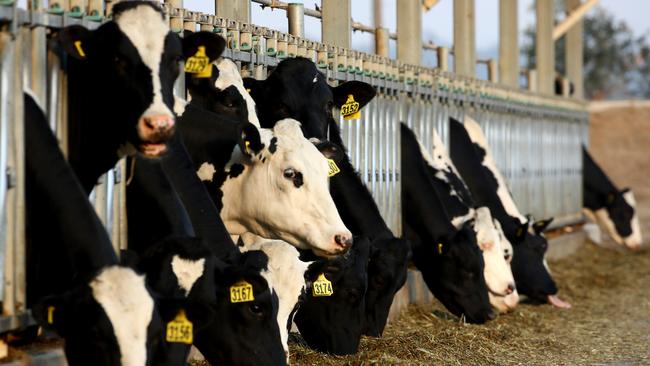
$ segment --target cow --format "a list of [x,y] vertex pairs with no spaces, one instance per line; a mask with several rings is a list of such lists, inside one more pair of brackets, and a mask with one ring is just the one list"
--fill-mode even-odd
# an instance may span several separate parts
[[430,181],[424,181],[420,184],[433,184],[447,211],[451,218],[452,224],[459,230],[467,221],[472,225],[476,235],[477,242],[482,252],[485,264],[484,275],[488,289],[490,302],[496,309],[503,313],[514,309],[518,302],[518,295],[510,266],[504,255],[505,238],[498,223],[492,217],[488,207],[476,207],[469,191],[449,157],[447,151],[435,129],[432,133],[433,143],[432,155],[422,144],[419,144],[421,154],[427,165],[427,170]]
[[497,168],[484,135],[479,124],[467,117],[464,124],[450,117],[450,156],[475,199],[477,204],[489,207],[491,212],[501,225],[502,229],[514,250],[511,265],[518,291],[534,302],[543,303],[548,302],[554,306],[567,309],[571,305],[557,297],[558,290],[544,259],[548,244],[546,239],[542,234],[553,219],[532,222],[520,213],[507,187],[505,180]]
[[319,351],[337,355],[353,354],[357,352],[364,327],[365,296],[368,282],[367,269],[370,250],[370,244],[367,238],[357,237],[353,246],[347,253],[341,256],[324,260],[317,260],[307,253],[303,253],[302,259],[315,261],[309,265],[306,275],[309,287],[304,300],[300,304],[294,316],[294,321],[302,337],[310,347]]
[[401,123],[402,197],[402,209],[403,231],[412,246],[414,263],[421,272],[425,282],[436,298],[451,312],[457,316],[464,316],[468,322],[481,324],[496,317],[489,303],[488,291],[483,274],[484,270],[484,261],[477,243],[475,234],[470,222],[465,222],[458,230],[453,224],[433,184],[419,184],[429,180],[426,162],[422,156],[416,137],[408,127]]
[[608,233],[617,244],[624,245],[633,250],[639,250],[642,244],[642,239],[634,194],[628,187],[620,191],[593,159],[584,145],[582,149],[583,159],[583,210],[588,217],[605,228]]
[[[151,294],[145,284],[145,279],[131,268],[120,266],[107,233],[89,202],[83,188],[60,150],[46,118],[37,101],[25,93],[24,101],[25,115],[25,142],[26,146],[25,163],[26,208],[28,233],[39,233],[47,238],[27,248],[27,279],[32,288],[30,307],[33,315],[41,325],[52,328],[65,339],[64,351],[69,365],[144,365],[165,364],[168,355],[161,343],[162,322]],[[55,272],[47,272],[51,267],[36,267],[32,260],[36,254],[46,257],[51,253],[57,254],[54,258],[62,258],[55,266]],[[59,281],[54,288],[41,287],[45,281],[51,282],[51,277]]]

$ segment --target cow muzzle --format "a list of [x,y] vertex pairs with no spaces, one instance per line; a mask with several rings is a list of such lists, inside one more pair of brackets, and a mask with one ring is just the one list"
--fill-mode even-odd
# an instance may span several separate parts
[[173,116],[167,114],[145,115],[138,121],[138,134],[142,142],[138,148],[139,151],[144,155],[148,157],[156,157],[161,155],[166,149],[166,142],[172,137],[174,130],[175,120]]
[[336,244],[337,252],[337,254],[342,254],[348,251],[351,247],[353,243],[353,238],[351,233],[349,232],[345,232],[347,233],[340,233],[334,236],[334,240]]

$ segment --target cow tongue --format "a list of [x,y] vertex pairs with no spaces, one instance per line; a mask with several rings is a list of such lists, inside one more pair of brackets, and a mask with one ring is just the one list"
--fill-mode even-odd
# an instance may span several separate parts
[[560,299],[557,295],[548,295],[548,302],[552,305],[558,308],[567,309],[571,308],[571,304],[565,301]]

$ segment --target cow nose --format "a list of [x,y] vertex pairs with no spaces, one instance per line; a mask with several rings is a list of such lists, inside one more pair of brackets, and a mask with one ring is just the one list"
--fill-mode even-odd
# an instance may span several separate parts
[[169,115],[163,114],[158,115],[152,115],[143,117],[141,121],[141,127],[143,134],[142,138],[146,139],[153,136],[157,134],[164,133],[168,131],[173,128],[175,123],[173,117]]
[[515,290],[515,288],[514,284],[508,284],[508,286],[506,290],[506,294],[508,295],[512,294]]
[[337,234],[339,235],[335,235],[335,242],[341,247],[341,251],[346,251],[352,246],[353,242],[352,236],[349,234]]
[[497,312],[496,312],[492,309],[488,312],[487,316],[489,320],[493,320],[497,318]]

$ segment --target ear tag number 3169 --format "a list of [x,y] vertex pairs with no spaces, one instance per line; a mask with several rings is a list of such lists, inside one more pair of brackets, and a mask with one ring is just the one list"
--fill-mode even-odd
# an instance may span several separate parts
[[332,283],[326,278],[324,274],[320,274],[316,281],[313,282],[313,289],[312,293],[314,297],[327,297],[332,295],[333,293]]
[[205,46],[199,46],[197,51],[195,55],[188,58],[185,63],[185,72],[195,74],[194,76],[198,78],[208,78],[212,76],[212,66],[206,54]]
[[360,108],[360,104],[354,100],[354,96],[351,94],[349,94],[346,103],[342,105],[340,111],[345,120],[350,120],[357,119],[361,118]]
[[254,300],[253,288],[251,284],[243,280],[233,284],[230,288],[230,299],[231,303],[249,302]]
[[192,322],[187,319],[185,312],[182,308],[173,320],[167,323],[166,334],[166,341],[170,343],[176,343],[193,344],[193,326]]

